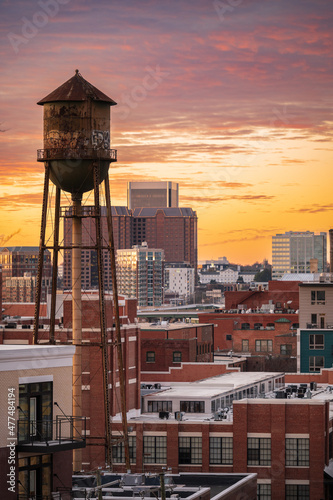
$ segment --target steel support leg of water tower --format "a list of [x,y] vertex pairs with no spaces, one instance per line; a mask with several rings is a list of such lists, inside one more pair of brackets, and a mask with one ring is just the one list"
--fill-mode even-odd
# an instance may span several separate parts
[[108,173],[104,182],[105,186],[105,193],[107,209],[107,218],[110,253],[110,261],[112,277],[114,312],[116,331],[116,340],[118,359],[118,367],[121,401],[121,405],[122,421],[126,468],[129,472],[130,468],[129,442],[128,435],[127,414],[126,407],[126,396],[125,383],[124,368],[122,347],[120,325],[119,310],[118,293],[117,284],[116,267],[115,252],[113,230],[111,203],[109,180],[109,176]]
[[[82,237],[81,196],[76,197],[72,194],[73,204],[73,211],[72,240],[73,244],[72,257],[72,315],[73,337],[73,343],[76,347],[73,359],[73,413],[76,437],[82,436],[82,423],[79,417],[82,417],[82,354],[81,350],[82,336],[82,316],[81,293],[81,257]],[[73,452],[73,471],[82,471],[82,449],[75,449]]]
[[33,340],[33,344],[38,344],[39,313],[40,311],[41,295],[42,279],[44,259],[45,241],[46,224],[47,216],[48,194],[49,186],[49,173],[50,167],[49,162],[45,162],[45,166],[44,187],[43,191],[42,214],[39,247],[38,267],[37,272],[36,289],[35,302],[34,323]]
[[61,190],[57,186],[56,191],[55,207],[54,226],[53,255],[52,280],[51,302],[50,323],[50,343],[55,345],[55,326],[56,304],[57,279],[58,275],[58,263],[59,241],[60,207]]
[[111,466],[112,462],[111,449],[110,413],[108,378],[108,339],[106,327],[105,305],[104,284],[104,271],[102,249],[101,215],[99,189],[100,181],[99,168],[99,163],[94,163],[94,188],[95,216],[96,238],[96,244],[98,268],[99,296],[100,325],[101,331],[102,352],[103,374],[104,403],[105,423],[105,441],[106,445],[105,450],[105,460],[107,466]]

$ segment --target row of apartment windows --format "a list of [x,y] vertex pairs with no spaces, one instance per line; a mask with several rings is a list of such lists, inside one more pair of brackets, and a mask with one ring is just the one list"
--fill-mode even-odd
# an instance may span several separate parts
[[[267,340],[255,340],[255,351],[258,352],[272,352],[273,350],[273,341],[269,339]],[[281,344],[280,347],[280,354],[283,355],[291,355],[292,351],[292,344]],[[243,339],[242,342],[242,351],[245,352],[249,352],[249,339]]]
[[[146,362],[149,363],[155,363],[156,360],[155,351],[147,351],[146,354]],[[182,361],[182,353],[179,351],[174,351],[173,354],[173,362],[178,363]]]
[[[211,344],[205,344],[201,345],[201,343],[197,348],[197,355],[206,353],[210,353],[212,349],[210,345]],[[146,362],[149,363],[155,363],[156,359],[155,351],[147,351],[146,354]],[[173,361],[174,363],[178,363],[182,362],[182,352],[178,351],[174,351],[173,354]]]
[[[291,467],[309,467],[309,438],[285,438],[285,465]],[[271,466],[271,438],[252,437],[247,439],[247,466]],[[209,437],[209,463],[213,465],[233,465],[233,437]],[[167,464],[167,436],[143,436],[143,463],[154,463]],[[202,464],[202,437],[186,437],[182,436],[178,438],[178,461],[180,465],[187,464]],[[112,447],[113,463],[125,463],[124,447],[124,443]],[[136,463],[136,437],[129,436],[130,459],[132,463]]]
[[[275,324],[273,323],[267,323],[266,327],[264,327],[262,323],[254,323],[253,327],[251,329],[250,323],[246,323],[248,322],[244,323],[241,323],[241,325],[240,329],[243,330],[251,330],[249,329],[259,330],[267,328],[275,329]],[[299,328],[299,323],[294,323],[291,325],[291,329],[295,329]],[[281,304],[277,303],[275,305],[277,309],[281,308]],[[237,330],[240,328],[234,328]]]
[[[285,500],[307,500],[310,498],[309,493],[309,484],[285,484]],[[257,500],[271,500],[271,484],[257,484]]]
[[[205,413],[205,401],[180,401],[180,411],[188,413]],[[156,412],[165,411],[172,412],[172,401],[148,401],[147,406],[147,410],[150,414],[150,412]]]

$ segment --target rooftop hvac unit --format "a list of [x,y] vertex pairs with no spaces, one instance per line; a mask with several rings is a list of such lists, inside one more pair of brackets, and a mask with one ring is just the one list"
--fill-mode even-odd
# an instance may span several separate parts
[[155,383],[154,386],[155,389],[161,389],[161,384],[159,383]]
[[125,474],[122,479],[124,486],[128,486],[143,485],[145,484],[145,478],[144,474]]
[[184,414],[185,416],[185,412],[176,411],[175,414],[175,420],[180,421],[184,420],[183,419]]
[[169,412],[167,411],[160,411],[159,414],[159,418],[162,419],[169,419]]

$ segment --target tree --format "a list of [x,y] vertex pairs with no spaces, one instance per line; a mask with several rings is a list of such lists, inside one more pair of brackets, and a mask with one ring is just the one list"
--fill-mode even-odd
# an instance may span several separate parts
[[262,271],[255,274],[254,281],[257,282],[267,282],[271,280],[271,270],[266,268]]

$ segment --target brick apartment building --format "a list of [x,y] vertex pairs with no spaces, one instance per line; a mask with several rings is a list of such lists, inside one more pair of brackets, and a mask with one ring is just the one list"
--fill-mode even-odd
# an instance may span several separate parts
[[[330,398],[324,387],[318,384],[318,392],[310,399],[274,399],[269,392],[284,386],[285,378],[283,373],[241,374],[231,373],[198,382],[173,385],[169,383],[164,387],[144,396],[143,412],[140,418],[130,419],[129,424],[132,429],[130,441],[133,472],[158,471],[162,467],[170,468],[173,473],[191,472],[202,473],[250,472],[258,474],[258,498],[277,500],[297,498],[316,500],[327,498],[328,492],[324,480],[324,470],[332,457],[332,417],[329,412]],[[124,470],[122,447],[114,447],[114,470]],[[289,375],[289,382],[298,383],[304,380],[302,374],[294,379]],[[200,366],[197,372],[198,378],[202,375],[204,368]],[[268,393],[265,399],[255,397],[260,393]],[[115,424],[113,428],[115,435],[119,424]],[[154,381],[159,379],[155,373]]]
[[235,291],[225,292],[225,310],[246,310],[250,309],[254,312],[258,308],[260,309],[264,306],[276,310],[290,309],[295,310],[299,309],[299,281],[269,281],[267,290],[261,289],[257,290]]
[[216,311],[218,312],[198,312],[199,322],[214,323],[214,350],[228,352],[232,350],[233,352],[256,355],[266,355],[270,354],[276,356],[283,355],[296,356],[297,347],[296,336],[298,325],[298,314],[294,313],[277,314],[271,313],[239,313]]
[[139,323],[141,351],[141,372],[157,371],[165,371],[174,366],[179,366],[183,362],[213,362],[214,327],[210,324],[195,324],[173,323],[166,325],[152,325],[148,323]]

